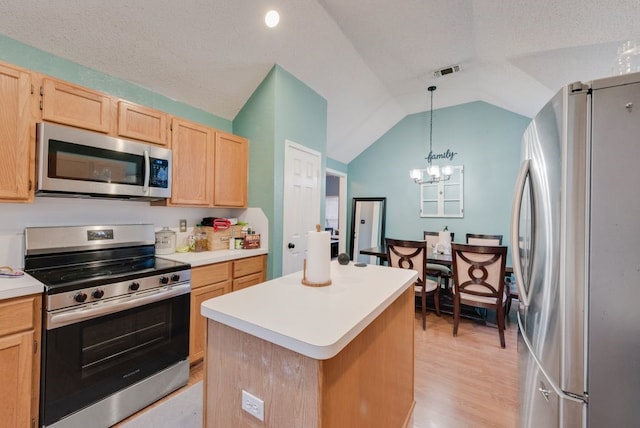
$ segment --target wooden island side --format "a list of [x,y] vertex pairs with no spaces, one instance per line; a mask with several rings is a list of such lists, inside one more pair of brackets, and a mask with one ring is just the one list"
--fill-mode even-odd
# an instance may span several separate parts
[[[369,265],[365,267],[343,266],[333,262],[331,268],[332,285],[325,287],[309,287],[301,284],[302,272],[276,279],[206,301],[201,305],[201,314],[208,318],[207,348],[205,361],[204,416],[206,427],[238,426],[245,427],[409,427],[414,400],[414,294],[412,285],[416,278],[416,271]],[[241,409],[243,389],[264,401],[264,422]]]

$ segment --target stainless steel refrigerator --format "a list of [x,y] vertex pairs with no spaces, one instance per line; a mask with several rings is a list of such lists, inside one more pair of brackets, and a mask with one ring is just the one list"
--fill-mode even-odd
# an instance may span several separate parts
[[520,427],[640,427],[640,72],[566,86],[552,98],[532,121],[523,136],[522,163],[513,204],[511,232],[514,272],[520,299],[518,314],[519,335],[520,407]]

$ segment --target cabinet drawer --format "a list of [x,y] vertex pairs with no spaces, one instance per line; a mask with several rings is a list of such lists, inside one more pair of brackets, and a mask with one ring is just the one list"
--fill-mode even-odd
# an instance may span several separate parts
[[34,329],[35,327],[35,319],[34,315],[36,307],[36,296],[22,297],[0,301],[0,337],[17,332]]
[[235,291],[251,286],[258,284],[263,282],[262,277],[262,273],[255,273],[253,274],[247,275],[237,279],[233,280],[232,290]]
[[246,275],[254,273],[261,273],[264,269],[264,256],[257,256],[255,257],[251,257],[234,261],[233,273],[233,277],[236,278]]
[[196,267],[192,268],[192,276],[191,281],[192,289],[200,287],[218,282],[227,280],[231,278],[231,262],[223,262],[225,263],[220,263]]

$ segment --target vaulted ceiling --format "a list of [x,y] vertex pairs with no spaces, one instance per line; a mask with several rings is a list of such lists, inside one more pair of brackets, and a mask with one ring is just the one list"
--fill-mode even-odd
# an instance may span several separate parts
[[[625,41],[637,41],[640,50],[640,0],[445,0],[184,0],[180,2],[167,0],[0,0],[0,33],[24,43],[138,85],[231,121],[275,63],[281,66],[328,100],[327,156],[348,163],[406,115],[430,109],[427,86],[438,85],[434,100],[434,109],[480,100],[531,118],[560,87],[574,81],[585,81],[618,73],[618,50]],[[269,8],[280,11],[280,25],[274,29],[267,29],[262,18]],[[444,77],[434,78],[434,71],[457,63],[462,71]]]

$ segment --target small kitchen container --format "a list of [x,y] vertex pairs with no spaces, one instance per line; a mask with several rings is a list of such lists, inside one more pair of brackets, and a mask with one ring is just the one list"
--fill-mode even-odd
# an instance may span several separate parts
[[159,231],[155,232],[155,253],[161,255],[172,254],[175,252],[176,242],[176,233],[165,226]]

